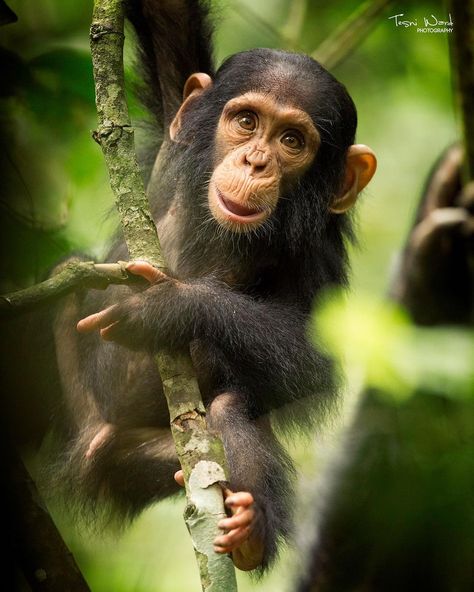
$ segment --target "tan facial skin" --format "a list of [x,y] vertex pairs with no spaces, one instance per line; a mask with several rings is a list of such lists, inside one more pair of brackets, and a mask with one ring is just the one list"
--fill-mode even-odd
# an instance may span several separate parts
[[313,161],[320,142],[319,135],[309,116],[303,110],[278,104],[272,96],[251,92],[227,102],[219,121],[216,136],[216,159],[218,163],[211,178],[208,196],[210,209],[214,217],[220,224],[238,232],[246,232],[260,226],[275,211],[283,186],[304,173]]
[[[216,166],[209,185],[208,201],[211,213],[220,224],[234,232],[249,232],[261,225],[271,216],[286,185],[306,171],[316,156],[321,141],[318,131],[307,113],[295,107],[281,104],[269,94],[250,92],[231,100],[225,106],[219,121],[216,136]],[[344,213],[356,202],[359,192],[368,184],[376,170],[377,162],[374,152],[366,145],[356,144],[349,147],[347,151],[345,177],[340,192],[335,196],[329,210],[334,214]],[[183,91],[183,102],[169,129],[171,140],[177,140],[183,115],[195,99],[213,82],[206,73],[195,73],[188,78]]]

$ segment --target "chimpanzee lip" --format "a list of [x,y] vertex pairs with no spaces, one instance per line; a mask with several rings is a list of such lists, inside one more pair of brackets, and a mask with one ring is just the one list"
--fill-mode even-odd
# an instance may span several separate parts
[[228,218],[234,221],[246,223],[258,221],[265,217],[267,213],[265,209],[249,208],[237,203],[224,195],[217,186],[215,188],[219,206],[226,216]]

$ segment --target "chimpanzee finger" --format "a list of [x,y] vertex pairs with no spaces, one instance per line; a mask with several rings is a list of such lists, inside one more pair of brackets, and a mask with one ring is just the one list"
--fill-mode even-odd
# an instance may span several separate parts
[[250,526],[253,521],[255,517],[255,512],[251,509],[247,509],[232,516],[232,517],[220,520],[218,524],[219,528],[231,530],[240,527],[245,527]]
[[224,547],[214,546],[214,551],[215,553],[224,554],[229,553],[229,549],[228,549]]
[[91,459],[94,455],[97,450],[106,443],[109,438],[113,435],[116,429],[116,425],[109,423],[104,423],[99,430],[92,439],[89,445],[88,449],[85,454],[85,459]]
[[121,345],[133,350],[137,350],[146,348],[146,342],[144,338],[142,339],[133,326],[133,320],[131,321],[127,317],[123,317],[100,330],[100,335],[103,340]]
[[219,536],[214,539],[214,548],[220,548],[227,549],[227,552],[238,546],[244,542],[249,536],[250,532],[250,528],[237,528],[224,535]]
[[76,327],[79,332],[86,333],[106,327],[119,320],[120,314],[118,305],[113,305],[97,313],[88,316],[78,322]]
[[129,264],[126,267],[127,271],[135,275],[139,275],[145,279],[151,284],[155,284],[161,281],[168,279],[168,276],[158,269],[147,262],[140,260],[129,262]]
[[105,341],[113,341],[117,340],[118,337],[117,332],[119,321],[115,321],[117,322],[112,323],[106,327],[101,329],[100,330],[100,334],[101,338]]
[[234,493],[225,500],[225,505],[232,508],[235,508],[239,506],[249,506],[254,503],[254,499],[252,495],[248,492],[238,492]]
[[180,469],[174,474],[174,478],[177,483],[182,487],[184,487],[184,474],[182,470]]

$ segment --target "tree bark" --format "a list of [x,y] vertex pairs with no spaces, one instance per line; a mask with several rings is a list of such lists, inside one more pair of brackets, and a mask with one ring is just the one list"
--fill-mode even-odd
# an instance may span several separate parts
[[[224,450],[221,440],[207,431],[204,409],[190,355],[172,357],[160,352],[156,358],[170,412],[171,428],[178,456],[184,473],[187,497],[185,520],[192,539],[198,563],[203,592],[233,592],[236,588],[235,571],[231,558],[227,555],[216,554],[213,549],[213,540],[219,531],[217,524],[225,515],[221,482],[227,481],[227,470]],[[90,36],[99,124],[94,136],[102,147],[122,224],[123,231],[131,259],[144,259],[159,268],[165,269],[155,225],[151,216],[134,149],[134,134],[129,117],[124,88],[123,58],[124,20],[122,0],[95,0]]]
[[133,282],[133,276],[126,271],[125,262],[119,262],[115,264],[96,264],[84,261],[75,260],[69,262],[57,273],[43,282],[22,290],[0,296],[0,316],[12,316],[31,309],[43,302],[55,299],[79,288],[105,289],[111,284],[121,284]]
[[449,0],[449,7],[453,22],[453,33],[450,37],[450,43],[453,67],[453,75],[457,89],[457,97],[460,113],[465,153],[464,162],[464,184],[474,180],[474,0]]

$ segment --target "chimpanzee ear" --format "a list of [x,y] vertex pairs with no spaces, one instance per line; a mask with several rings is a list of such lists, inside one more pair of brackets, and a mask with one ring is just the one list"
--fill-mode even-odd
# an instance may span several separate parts
[[183,101],[179,109],[169,127],[169,134],[171,139],[174,141],[181,127],[182,117],[187,108],[193,100],[203,92],[208,86],[212,85],[212,79],[207,73],[194,73],[186,81],[183,92]]
[[345,179],[340,193],[333,201],[330,207],[330,212],[338,214],[343,213],[354,205],[360,191],[368,184],[375,172],[377,167],[377,162],[376,157],[372,149],[365,145],[361,144],[356,144],[349,147],[347,154],[345,174]]

